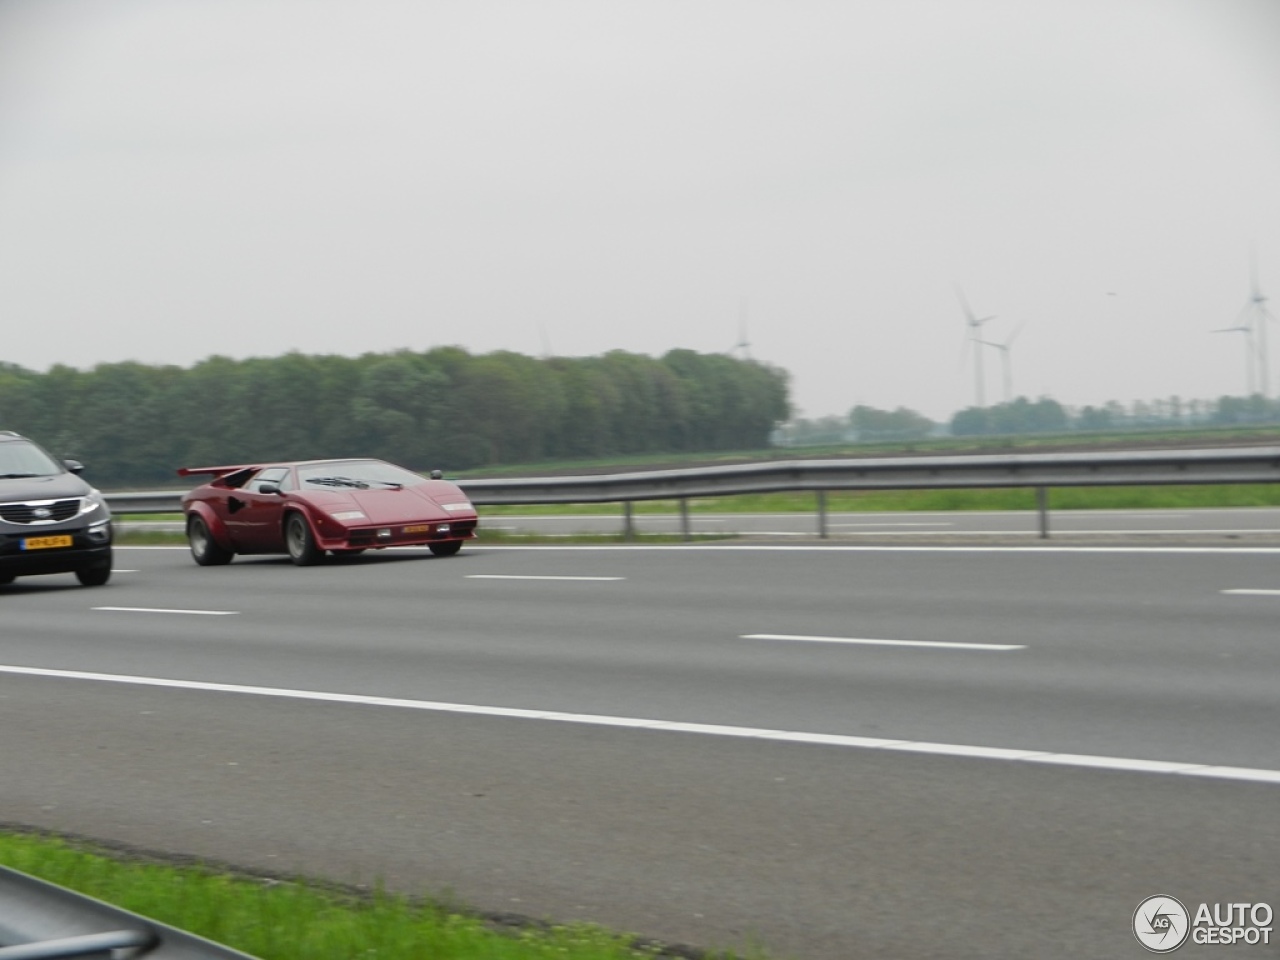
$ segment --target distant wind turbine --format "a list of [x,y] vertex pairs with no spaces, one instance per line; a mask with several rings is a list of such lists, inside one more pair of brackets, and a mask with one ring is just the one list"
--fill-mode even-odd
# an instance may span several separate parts
[[747,332],[747,310],[745,300],[740,307],[738,330],[738,340],[730,350],[731,354],[736,351],[742,359],[747,360],[751,359],[750,348]]
[[987,341],[981,341],[985,345],[1001,351],[1002,373],[1005,403],[1010,403],[1013,398],[1011,367],[1011,348],[1014,341],[1017,337],[1025,324],[1025,320],[1018,323],[1008,337],[1003,342]]
[[1229,333],[1234,332],[1243,333],[1245,340],[1246,396],[1251,396],[1257,391],[1256,382],[1256,356],[1253,326],[1247,321],[1231,327],[1215,329],[1214,333],[1220,332]]
[[960,286],[956,285],[955,289],[964,313],[968,330],[966,345],[972,344],[975,375],[975,404],[979,409],[985,406],[983,365],[982,360],[982,347],[988,344],[981,338],[981,326],[996,317],[990,316],[979,318],[972,311]]
[[1239,314],[1235,325],[1213,332],[1238,332],[1244,334],[1246,349],[1246,379],[1248,395],[1258,393],[1267,398],[1270,394],[1269,353],[1267,342],[1267,324],[1275,320],[1266,305],[1268,298],[1261,293],[1258,277],[1256,252],[1251,256],[1250,287],[1250,298]]
[[1251,292],[1249,302],[1242,311],[1242,315],[1247,315],[1247,323],[1253,331],[1253,340],[1256,345],[1257,355],[1258,388],[1263,397],[1268,397],[1270,392],[1269,373],[1269,355],[1267,341],[1267,323],[1275,320],[1266,306],[1267,299],[1260,290],[1256,249],[1251,252],[1250,288]]

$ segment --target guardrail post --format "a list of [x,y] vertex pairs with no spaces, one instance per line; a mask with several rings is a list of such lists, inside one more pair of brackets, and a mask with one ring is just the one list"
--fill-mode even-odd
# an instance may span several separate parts
[[827,499],[825,490],[818,490],[817,495],[818,523],[818,532],[821,539],[828,539],[827,511]]
[[681,528],[683,540],[688,541],[692,539],[687,498],[680,498],[679,502],[681,519]]
[[623,532],[624,540],[629,542],[635,540],[635,533],[633,513],[633,502],[627,499],[624,503],[624,528]]
[[1049,539],[1048,496],[1048,488],[1039,485],[1036,489],[1036,499],[1038,515],[1039,531],[1039,538],[1044,539]]

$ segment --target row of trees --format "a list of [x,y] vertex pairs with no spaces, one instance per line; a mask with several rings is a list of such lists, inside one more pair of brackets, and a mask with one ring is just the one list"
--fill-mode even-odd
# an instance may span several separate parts
[[848,442],[911,441],[941,435],[964,436],[1043,434],[1074,431],[1099,432],[1134,429],[1229,426],[1280,423],[1280,400],[1255,395],[1248,397],[1222,397],[1215,401],[1187,400],[1177,397],[1151,401],[1135,401],[1127,407],[1114,401],[1099,406],[1067,407],[1048,397],[1032,401],[1022,396],[1011,402],[981,408],[973,407],[955,413],[947,423],[938,423],[914,411],[902,407],[889,411],[858,405],[847,416],[792,420],[775,431],[775,441],[783,445],[839,444]]
[[358,358],[302,355],[238,360],[214,356],[190,368],[123,363],[101,365],[87,372],[59,365],[42,374],[0,363],[0,427],[29,435],[60,456],[76,456],[90,465],[94,482],[107,486],[146,485],[173,481],[175,467],[273,460],[374,455],[416,469],[462,470],[495,464],[606,457],[642,453],[761,448],[767,446],[772,429],[789,415],[787,374],[773,367],[724,355],[674,350],[659,358],[614,351],[598,357],[539,359],[505,351],[475,356],[460,348],[447,347],[420,353],[369,354]]
[[1135,401],[1128,406],[1112,401],[1100,406],[1089,405],[1078,409],[1065,407],[1049,397],[1031,401],[1023,397],[1010,402],[985,408],[969,408],[955,414],[950,421],[950,433],[954,435],[1020,434],[1077,431],[1087,432],[1144,429],[1231,426],[1280,423],[1280,401],[1256,395],[1248,397],[1224,396],[1215,401],[1187,400],[1176,396],[1152,401]]

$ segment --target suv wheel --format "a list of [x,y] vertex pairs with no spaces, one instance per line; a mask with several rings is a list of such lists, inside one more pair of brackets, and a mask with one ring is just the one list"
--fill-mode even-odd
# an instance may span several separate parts
[[103,586],[109,581],[112,571],[111,561],[103,563],[99,563],[77,569],[75,574],[80,583],[85,586]]

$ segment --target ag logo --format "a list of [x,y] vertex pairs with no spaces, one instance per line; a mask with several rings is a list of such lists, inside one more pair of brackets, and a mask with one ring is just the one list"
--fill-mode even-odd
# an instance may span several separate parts
[[1133,916],[1132,924],[1134,933],[1140,944],[1150,952],[1162,954],[1174,952],[1185,942],[1190,931],[1190,917],[1184,905],[1178,899],[1168,896],[1160,895],[1148,898],[1140,903]]

